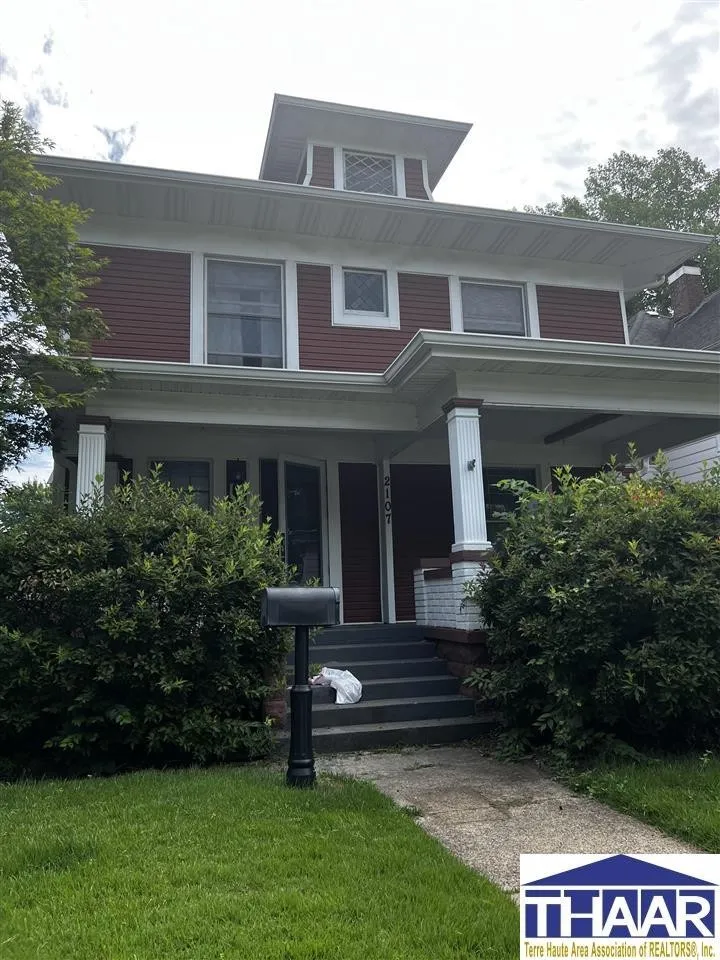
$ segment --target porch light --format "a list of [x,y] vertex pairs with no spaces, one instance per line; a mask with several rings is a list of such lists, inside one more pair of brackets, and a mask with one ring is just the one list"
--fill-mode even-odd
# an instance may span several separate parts
[[265,589],[262,603],[261,623],[264,627],[285,626],[295,626],[294,671],[294,680],[290,695],[291,717],[290,747],[286,781],[290,787],[308,787],[313,785],[316,779],[312,744],[312,692],[308,676],[309,654],[309,626],[330,626],[339,623],[340,592],[338,588],[292,586]]

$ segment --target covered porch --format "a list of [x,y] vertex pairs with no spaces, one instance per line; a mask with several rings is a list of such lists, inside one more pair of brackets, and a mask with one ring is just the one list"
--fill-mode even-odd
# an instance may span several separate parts
[[263,501],[263,513],[284,535],[288,559],[304,578],[315,577],[341,589],[343,623],[415,621],[440,630],[472,631],[474,614],[460,605],[465,582],[477,573],[499,527],[493,511],[509,502],[494,485],[504,477],[519,477],[546,487],[555,466],[567,463],[584,470],[599,469],[613,452],[622,457],[633,440],[641,455],[718,430],[718,354],[606,345],[420,332],[384,374],[353,374],[212,367],[133,361],[107,361],[114,371],[113,382],[77,416],[66,415],[58,435],[55,476],[58,496],[79,505],[101,475],[106,488],[120,480],[124,472],[144,473],[160,462],[172,484],[191,484],[205,506],[246,480]]

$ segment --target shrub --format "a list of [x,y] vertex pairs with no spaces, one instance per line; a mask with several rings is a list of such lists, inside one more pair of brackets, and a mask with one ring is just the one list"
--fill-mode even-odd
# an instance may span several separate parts
[[701,483],[683,484],[658,460],[651,480],[634,475],[627,479],[614,469],[595,478],[575,481],[568,466],[557,471],[558,492],[542,492],[518,480],[503,483],[518,496],[518,511],[506,516],[507,526],[488,574],[469,585],[469,596],[478,604],[488,631],[488,665],[474,674],[471,682],[502,709],[507,727],[506,746],[521,749],[545,745],[562,761],[653,746],[671,749],[717,741],[720,728],[720,469],[714,468]]
[[78,514],[47,507],[22,511],[0,533],[0,755],[10,772],[77,772],[84,769],[112,770],[121,766],[241,758],[266,752],[271,732],[262,719],[262,701],[284,672],[287,635],[260,627],[260,596],[264,587],[288,582],[280,543],[259,520],[259,505],[245,486],[233,498],[216,501],[211,513],[196,505],[191,492],[174,490],[156,475],[116,487],[103,505],[99,498]]

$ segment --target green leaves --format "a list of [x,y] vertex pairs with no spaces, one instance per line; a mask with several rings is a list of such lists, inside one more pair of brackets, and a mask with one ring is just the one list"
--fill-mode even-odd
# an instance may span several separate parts
[[157,475],[117,488],[91,511],[68,514],[29,492],[19,499],[11,489],[0,502],[0,602],[0,756],[19,772],[76,771],[173,762],[204,762],[262,754],[268,747],[271,732],[263,720],[262,704],[284,675],[287,636],[260,628],[260,597],[264,586],[288,582],[279,540],[258,522],[259,506],[246,487],[243,496],[217,502],[212,513],[197,506],[188,491],[175,491]]
[[102,373],[89,362],[89,342],[104,337],[106,329],[98,312],[86,306],[86,289],[94,282],[101,265],[90,249],[79,244],[77,229],[88,214],[73,204],[64,205],[45,196],[56,182],[36,171],[32,156],[49,146],[23,119],[20,109],[4,101],[0,106],[0,473],[19,462],[32,446],[49,442],[53,430],[49,411],[59,407],[82,405],[90,391],[103,383]]
[[488,628],[489,664],[470,681],[504,710],[509,742],[548,747],[558,759],[576,761],[610,751],[656,745],[685,747],[715,741],[720,723],[720,474],[715,470],[701,483],[683,484],[669,473],[664,457],[656,458],[652,480],[635,475],[628,479],[612,470],[587,480],[577,481],[568,466],[556,470],[557,493],[517,488],[518,510],[511,516],[489,573],[472,584],[469,592]]

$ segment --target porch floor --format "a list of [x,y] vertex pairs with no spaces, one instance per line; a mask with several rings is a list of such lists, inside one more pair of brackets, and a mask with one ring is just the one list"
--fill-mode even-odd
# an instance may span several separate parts
[[[313,741],[316,752],[325,753],[407,745],[424,745],[456,742],[481,736],[497,722],[489,711],[478,711],[476,700],[458,694],[460,680],[449,674],[445,661],[435,656],[432,644],[424,639],[423,629],[415,624],[370,624],[338,626],[321,631],[310,649],[310,664],[350,670],[363,684],[363,697],[357,704],[337,705],[331,699],[334,692],[327,688],[315,688],[313,692]],[[288,667],[288,683],[292,683],[292,655]]]

